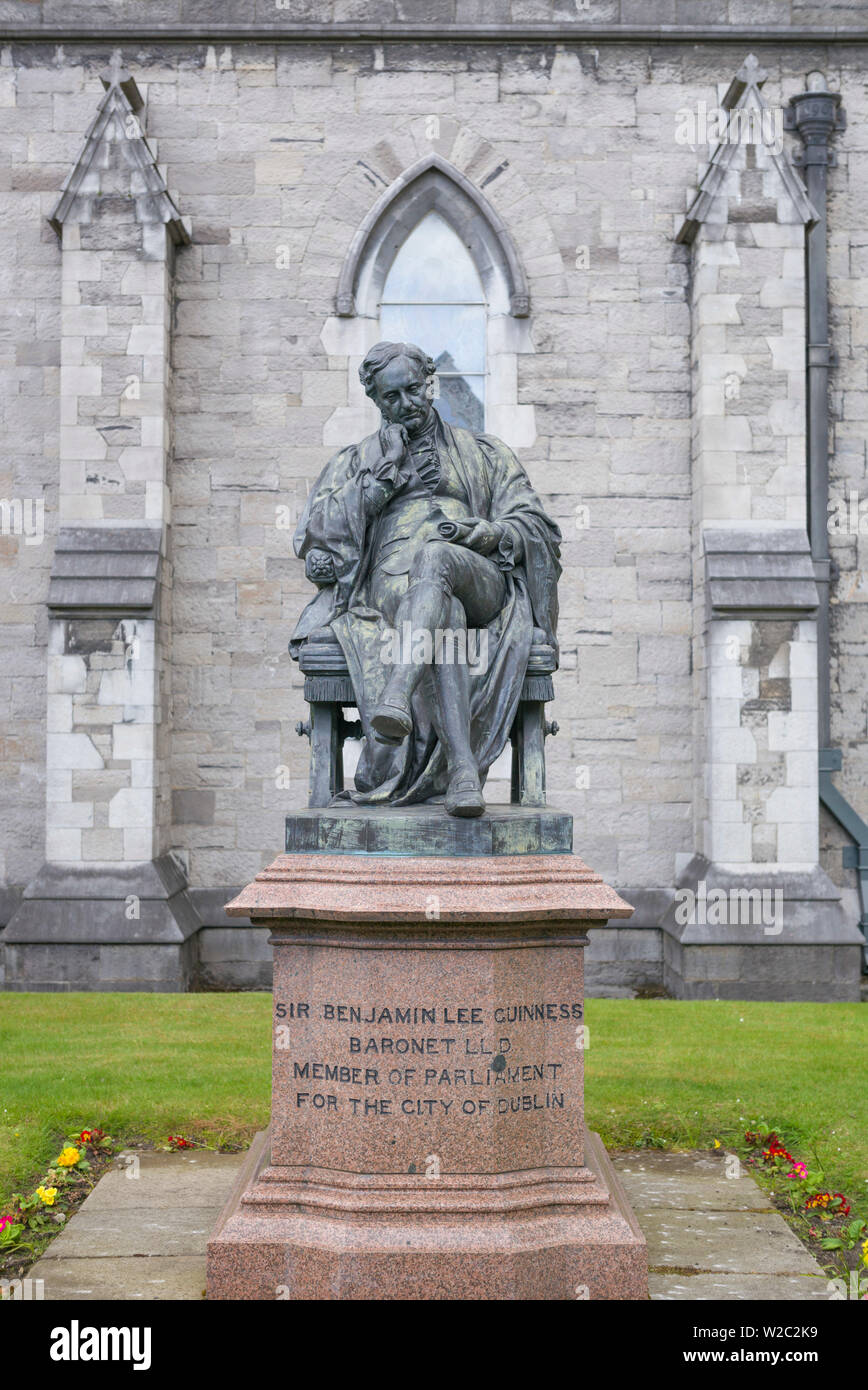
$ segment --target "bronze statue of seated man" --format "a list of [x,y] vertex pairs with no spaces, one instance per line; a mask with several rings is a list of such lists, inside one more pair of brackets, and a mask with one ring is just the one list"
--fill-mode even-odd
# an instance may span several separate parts
[[556,645],[560,531],[545,513],[518,459],[500,440],[447,424],[431,403],[434,362],[412,343],[380,343],[370,350],[360,368],[361,383],[382,414],[379,431],[332,457],[312,490],[295,536],[295,547],[319,592],[302,614],[291,643],[294,647],[328,627],[341,645],[351,677],[365,737],[353,790],[340,795],[357,803],[402,805],[443,799],[449,815],[478,816],[486,809],[482,789],[486,773],[505,745],[516,712],[532,639]]

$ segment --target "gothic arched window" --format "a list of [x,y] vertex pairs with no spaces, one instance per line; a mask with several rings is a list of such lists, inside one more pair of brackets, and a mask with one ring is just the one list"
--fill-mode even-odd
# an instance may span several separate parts
[[383,339],[414,342],[430,353],[437,367],[437,410],[447,422],[479,432],[484,431],[487,315],[488,311],[482,281],[471,256],[453,228],[435,211],[424,216],[400,247],[384,281],[380,306],[380,331]]
[[512,447],[531,446],[536,438],[533,405],[518,404],[518,355],[535,351],[528,326],[529,298],[526,278],[509,230],[480,190],[461,171],[434,152],[419,159],[390,184],[368,211],[350,241],[338,281],[334,316],[326,324],[322,338],[330,355],[347,358],[347,405],[337,406],[323,427],[323,444],[342,445],[354,430],[358,438],[376,427],[376,412],[358,382],[358,367],[366,351],[380,339],[411,341],[429,352],[438,364],[439,411],[449,422],[500,436]]

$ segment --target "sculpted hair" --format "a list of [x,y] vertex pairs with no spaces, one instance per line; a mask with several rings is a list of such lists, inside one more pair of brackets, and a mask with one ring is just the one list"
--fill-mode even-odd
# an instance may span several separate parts
[[374,379],[378,373],[397,357],[404,356],[418,365],[428,377],[432,377],[436,371],[435,363],[427,354],[414,344],[402,342],[380,342],[370,349],[359,369],[359,378],[368,397],[374,397]]

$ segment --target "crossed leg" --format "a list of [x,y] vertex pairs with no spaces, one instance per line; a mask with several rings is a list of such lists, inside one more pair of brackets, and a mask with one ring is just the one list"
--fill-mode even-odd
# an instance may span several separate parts
[[[449,774],[446,808],[451,814],[478,815],[485,809],[477,769],[470,745],[470,675],[466,662],[437,661],[438,649],[442,657],[442,636],[438,644],[438,634],[464,632],[463,651],[467,651],[466,628],[485,628],[503,607],[506,599],[506,579],[493,561],[466,548],[446,541],[431,541],[422,546],[411,567],[409,587],[398,605],[394,622],[400,632],[408,622],[412,632],[429,632],[435,708],[432,712],[436,730],[445,747]],[[400,741],[412,731],[411,698],[427,667],[425,662],[409,661],[394,665],[380,703],[372,714],[371,723],[379,736],[389,741]]]

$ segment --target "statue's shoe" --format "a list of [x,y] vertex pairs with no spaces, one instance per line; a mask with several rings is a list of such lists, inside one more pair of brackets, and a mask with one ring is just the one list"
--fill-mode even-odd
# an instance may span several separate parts
[[474,768],[465,765],[457,769],[449,783],[445,799],[445,809],[449,815],[461,817],[477,817],[485,812],[485,804],[478,774]]
[[380,739],[390,743],[399,743],[411,733],[413,725],[412,716],[408,706],[388,701],[377,705],[371,715],[371,725]]

